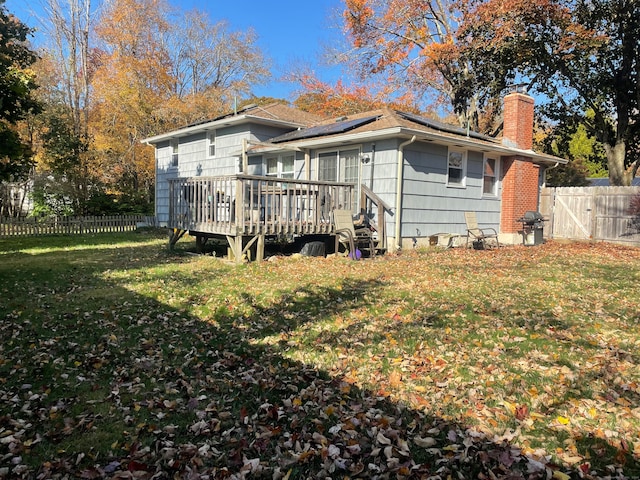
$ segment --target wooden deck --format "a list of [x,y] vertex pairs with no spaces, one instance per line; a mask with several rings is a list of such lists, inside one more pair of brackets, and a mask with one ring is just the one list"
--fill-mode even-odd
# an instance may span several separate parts
[[334,234],[332,215],[333,209],[348,209],[355,212],[358,204],[356,186],[352,184],[311,181],[244,175],[229,175],[231,176],[183,178],[170,180],[169,227],[173,229],[176,240],[186,231],[195,236],[198,242],[210,238],[226,238],[235,258],[239,263],[252,246],[257,243],[256,259],[260,260],[264,253],[264,242],[266,237],[285,238],[307,235]]

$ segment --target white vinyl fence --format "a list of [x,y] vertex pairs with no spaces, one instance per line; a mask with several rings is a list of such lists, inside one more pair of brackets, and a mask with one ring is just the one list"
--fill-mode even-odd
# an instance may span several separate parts
[[629,205],[632,197],[640,193],[640,187],[560,187],[550,188],[541,188],[540,213],[548,220],[545,224],[545,236],[549,238],[594,241],[601,241],[640,246],[640,233],[632,225],[631,221],[632,217],[629,213]]

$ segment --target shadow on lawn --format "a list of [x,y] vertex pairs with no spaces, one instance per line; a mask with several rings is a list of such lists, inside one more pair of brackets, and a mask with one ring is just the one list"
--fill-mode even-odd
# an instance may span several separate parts
[[[376,295],[377,281],[349,281],[339,289],[304,285],[265,308],[250,295],[242,295],[242,305],[226,305],[209,322],[129,290],[117,282],[102,280],[106,269],[148,267],[180,260],[130,248],[102,251],[108,260],[79,266],[54,252],[45,257],[52,271],[45,285],[30,283],[26,268],[16,276],[1,276],[0,289],[4,294],[17,287],[12,303],[1,308],[3,338],[0,391],[2,441],[0,445],[0,477],[61,478],[66,475],[90,478],[416,478],[548,478],[548,465],[526,458],[505,439],[486,439],[460,423],[445,421],[362,389],[328,373],[284,357],[287,332],[328,316],[345,312],[367,295]],[[277,347],[263,344],[262,338],[280,334],[284,340]],[[189,276],[175,276],[172,281],[189,285]],[[224,278],[212,279],[212,289],[224,282]],[[378,341],[364,335],[359,341]]]

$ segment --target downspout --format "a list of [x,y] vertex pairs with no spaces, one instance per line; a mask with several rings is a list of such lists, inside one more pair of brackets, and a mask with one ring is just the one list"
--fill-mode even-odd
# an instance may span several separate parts
[[370,176],[369,189],[373,191],[374,170],[375,160],[376,147],[375,143],[371,143],[371,157],[370,161],[371,161]]
[[[371,165],[370,170],[369,189],[373,192],[374,184],[374,175],[375,161],[376,147],[375,143],[371,143],[371,156],[370,161]],[[372,204],[370,201],[369,206],[369,211],[365,213],[371,217],[373,213],[372,210]],[[378,220],[379,223],[385,221],[384,217]],[[385,242],[386,244],[386,239]]]
[[401,216],[402,196],[403,174],[404,152],[404,148],[416,140],[415,134],[411,139],[400,144],[398,148],[397,174],[396,199],[396,211],[395,213],[396,217],[395,224],[395,236],[396,250],[401,250]]
[[549,167],[546,167],[543,172],[542,187],[545,187],[546,185],[547,175],[547,171],[550,170],[554,169],[559,166],[559,162],[556,162],[553,166]]
[[247,154],[248,142],[246,138],[242,138],[242,160],[241,173],[246,174],[248,173],[248,156]]
[[[549,239],[554,237],[553,233],[553,229],[555,212],[555,190],[552,198],[550,203],[551,205],[550,218],[548,219],[551,226],[551,230],[547,235]],[[552,166],[544,169],[543,176],[542,187],[545,188],[546,186],[547,175],[547,171],[558,167],[559,163],[558,161]],[[540,188],[538,194],[538,210],[540,206]]]

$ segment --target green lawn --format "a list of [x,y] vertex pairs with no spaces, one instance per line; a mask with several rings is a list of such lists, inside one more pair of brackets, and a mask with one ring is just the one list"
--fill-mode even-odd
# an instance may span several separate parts
[[509,247],[495,251],[421,250],[356,262],[343,258],[285,258],[237,266],[209,256],[185,255],[192,245],[183,239],[174,253],[167,252],[165,233],[150,232],[86,237],[55,237],[0,240],[0,478],[238,478],[549,478],[623,478],[640,476],[640,293],[640,250],[610,245],[548,243],[537,247]]

